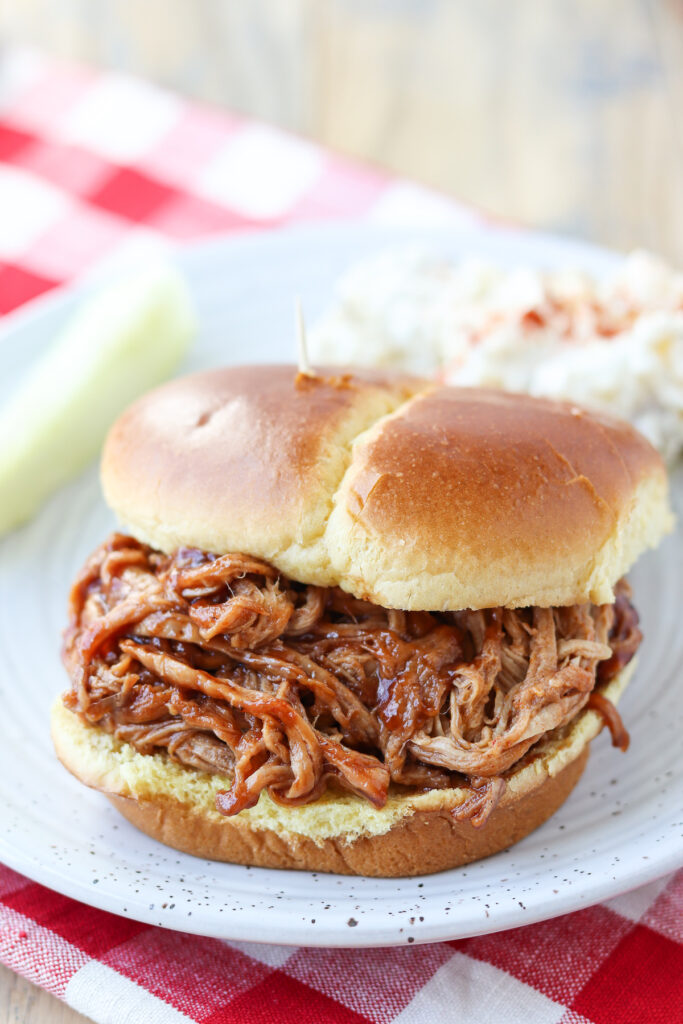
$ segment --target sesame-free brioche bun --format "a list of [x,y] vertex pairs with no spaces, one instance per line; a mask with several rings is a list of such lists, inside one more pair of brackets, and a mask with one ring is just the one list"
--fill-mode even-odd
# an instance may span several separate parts
[[614,585],[643,549],[654,546],[671,526],[665,468],[655,449],[627,423],[568,404],[495,391],[446,387],[388,371],[319,370],[314,378],[301,377],[293,366],[251,366],[216,370],[176,380],[148,394],[125,412],[111,429],[103,453],[102,482],[107,501],[136,538],[166,552],[185,544],[219,554],[234,550],[262,558],[299,582],[335,586],[386,607],[432,610],[612,602]]
[[[584,709],[569,725],[545,735],[508,774],[505,792],[481,829],[468,822],[457,822],[450,812],[467,798],[468,791],[459,787],[404,794],[391,790],[385,807],[377,810],[355,794],[328,791],[312,804],[283,808],[262,792],[257,806],[227,818],[214,809],[216,792],[229,788],[230,778],[208,774],[176,764],[166,753],[143,754],[101,729],[84,723],[58,700],[52,708],[52,738],[60,760],[81,782],[106,794],[117,809],[140,830],[167,845],[202,858],[249,865],[389,877],[421,875],[456,867],[498,852],[522,839],[556,812],[577,784],[588,759],[590,743],[604,725],[600,714]],[[599,692],[616,704],[634,669],[634,661]]]

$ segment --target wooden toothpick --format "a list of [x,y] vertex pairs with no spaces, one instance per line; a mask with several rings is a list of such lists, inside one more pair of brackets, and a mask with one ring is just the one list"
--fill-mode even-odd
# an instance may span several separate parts
[[306,336],[306,329],[301,300],[298,295],[295,301],[296,321],[298,366],[299,374],[309,377],[314,377],[315,374],[311,368],[308,356]]

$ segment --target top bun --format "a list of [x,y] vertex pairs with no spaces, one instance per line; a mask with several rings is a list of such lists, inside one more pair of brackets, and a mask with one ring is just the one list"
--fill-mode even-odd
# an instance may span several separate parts
[[235,550],[265,559],[297,581],[341,588],[386,607],[433,610],[613,602],[613,586],[643,549],[655,545],[672,526],[665,469],[655,449],[627,423],[571,405],[496,391],[438,386],[421,379],[384,371],[319,370],[316,378],[301,378],[294,366],[252,366],[216,370],[173,381],[141,398],[120,417],[109,433],[103,454],[102,481],[107,500],[135,537],[165,552],[186,544],[219,554]]

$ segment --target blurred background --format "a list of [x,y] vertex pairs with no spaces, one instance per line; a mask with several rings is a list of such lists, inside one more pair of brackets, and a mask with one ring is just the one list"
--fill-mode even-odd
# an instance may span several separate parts
[[0,39],[3,45],[26,44],[63,58],[133,73],[186,94],[278,125],[471,202],[502,218],[587,238],[622,249],[645,246],[683,264],[683,0],[309,0],[6,0],[0,7]]

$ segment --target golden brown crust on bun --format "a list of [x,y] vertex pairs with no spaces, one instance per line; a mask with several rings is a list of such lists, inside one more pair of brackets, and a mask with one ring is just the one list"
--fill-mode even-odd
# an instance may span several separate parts
[[[250,865],[391,877],[432,873],[488,856],[522,839],[549,818],[560,807],[578,781],[588,758],[590,743],[604,725],[596,711],[584,710],[567,726],[545,736],[508,776],[505,792],[483,827],[476,829],[469,821],[457,822],[451,813],[467,798],[464,789],[434,790],[425,793],[391,794],[385,807],[377,810],[355,795],[327,793],[315,803],[293,808],[279,807],[263,792],[257,806],[229,819],[214,810],[215,793],[229,785],[229,780],[182,767],[162,753],[145,755],[100,729],[87,725],[64,707],[60,699],[52,709],[52,736],[59,759],[82,782],[105,793],[121,813],[142,831],[168,845],[201,857]],[[615,704],[635,669],[633,662],[600,691]]]
[[567,404],[479,389],[437,388],[425,381],[383,371],[320,371],[317,380],[300,379],[294,366],[231,367],[171,382],[140,400],[111,429],[101,466],[105,497],[136,537],[168,552],[183,544],[219,553],[239,551],[265,559],[297,581],[341,588],[387,607],[434,610],[611,602],[613,586],[644,548],[655,545],[671,525],[665,469],[656,450],[629,425]]
[[334,546],[333,563],[352,590],[388,607],[444,609],[569,605],[588,601],[599,604],[613,601],[613,586],[644,548],[657,544],[669,522],[666,475],[661,459],[649,443],[628,424],[568,405],[499,391],[443,387],[411,402],[369,431],[355,446],[353,458],[337,498],[328,531],[329,544]]
[[334,495],[348,465],[352,440],[424,387],[424,381],[401,375],[363,369],[347,375],[335,370],[317,379],[302,378],[293,366],[252,366],[216,370],[172,381],[137,401],[115,422],[104,447],[101,472],[105,498],[136,536],[167,552],[185,544],[216,553],[239,551],[264,558],[285,571],[285,563],[297,566],[301,579],[325,574],[321,541]]

